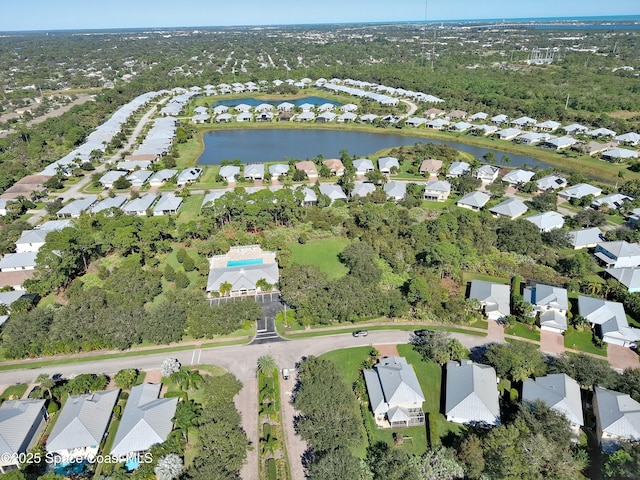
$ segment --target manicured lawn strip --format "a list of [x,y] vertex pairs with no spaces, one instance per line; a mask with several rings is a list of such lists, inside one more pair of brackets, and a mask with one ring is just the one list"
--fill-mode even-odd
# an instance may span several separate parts
[[529,326],[519,323],[517,323],[505,329],[505,334],[512,335],[536,341],[540,341],[540,333],[537,329],[529,330]]
[[464,272],[462,277],[463,285],[471,281],[476,280],[491,282],[501,284],[510,284],[510,279],[479,274],[467,272]]
[[28,384],[16,384],[18,385],[13,385],[6,388],[0,397],[0,402],[8,400],[12,397],[15,399],[21,399],[25,392],[28,387]]
[[199,214],[200,210],[200,206],[203,200],[204,196],[203,194],[192,194],[184,200],[182,205],[178,213],[178,222],[185,223],[189,221],[194,220]]
[[[41,360],[33,362],[23,362],[11,364],[0,365],[0,371],[27,369],[33,369],[48,366],[89,362],[119,358],[124,358],[182,351],[192,350],[196,347],[192,344],[190,345],[182,345],[145,350],[135,350],[118,353],[108,354],[100,354],[83,357],[58,359],[52,360]],[[247,338],[218,342],[210,342],[201,344],[201,349],[224,346],[239,345],[245,344],[251,339]]]
[[302,333],[297,333],[300,331],[289,331],[285,332],[285,336],[295,338],[306,338],[318,336],[335,335],[349,333],[359,330],[365,329],[369,331],[382,330],[401,330],[412,331],[416,329],[425,328],[437,330],[443,330],[455,333],[461,333],[483,337],[488,334],[472,330],[467,330],[462,327],[433,326],[426,324],[417,324],[415,325],[400,325],[396,326],[392,325],[376,326],[369,326],[363,325],[359,327],[345,327],[345,328],[317,331],[305,331]]
[[607,353],[606,348],[602,349],[593,344],[592,338],[594,337],[590,330],[584,331],[576,331],[573,327],[569,327],[564,334],[564,344],[566,348],[582,351],[606,357]]
[[[114,443],[116,434],[120,423],[122,414],[126,405],[127,400],[120,399],[116,404],[120,409],[120,419],[113,415],[107,431],[108,431],[107,437],[100,451],[104,455],[109,455]],[[100,474],[102,470],[103,462],[97,462],[95,473],[96,475]]]
[[305,244],[293,243],[288,243],[287,248],[291,251],[293,263],[314,265],[327,274],[328,278],[331,280],[343,277],[347,273],[348,269],[339,261],[338,254],[350,243],[348,239],[339,237],[310,241]]
[[373,347],[367,346],[363,346],[359,347],[355,347],[330,351],[322,355],[321,356],[330,360],[335,363],[338,371],[347,384],[351,386],[359,377],[359,370],[362,364],[368,357]]

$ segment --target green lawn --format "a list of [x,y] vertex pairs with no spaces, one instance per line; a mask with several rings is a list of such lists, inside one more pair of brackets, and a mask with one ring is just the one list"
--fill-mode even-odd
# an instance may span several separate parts
[[357,379],[359,375],[359,369],[361,365],[369,356],[372,347],[363,346],[361,347],[357,347],[330,351],[322,355],[322,357],[330,360],[335,363],[340,374],[345,381],[351,386]]
[[330,238],[326,239],[310,241],[305,244],[291,243],[287,245],[292,254],[292,262],[302,264],[314,265],[320,268],[328,277],[331,280],[342,277],[347,274],[348,269],[338,260],[338,254],[349,244],[349,240],[344,238]]
[[4,391],[0,397],[0,402],[8,400],[12,398],[15,399],[21,399],[25,392],[28,386],[27,384],[17,384],[8,387]]
[[540,341],[540,333],[535,326],[532,330],[528,329],[531,327],[521,323],[516,323],[504,330],[507,335],[512,335],[536,341]]
[[564,344],[566,348],[568,348],[607,357],[607,352],[606,348],[600,348],[595,345],[592,340],[593,336],[592,332],[590,330],[584,331],[576,331],[573,327],[569,327],[566,331],[564,337]]
[[178,222],[185,223],[195,219],[199,214],[204,195],[200,194],[193,194],[186,198],[183,203],[178,213]]
[[491,282],[501,284],[510,284],[510,279],[496,277],[468,272],[463,272],[463,285],[471,281],[476,280]]

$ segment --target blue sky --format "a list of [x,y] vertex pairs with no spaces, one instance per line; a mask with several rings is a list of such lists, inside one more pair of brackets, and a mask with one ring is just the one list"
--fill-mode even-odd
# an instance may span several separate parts
[[[0,31],[152,27],[254,25],[360,22],[417,21],[425,19],[425,0],[198,0],[0,0]],[[536,0],[529,2],[513,0],[428,0],[427,19],[432,20],[545,17],[623,15],[640,15],[640,2],[636,0]]]

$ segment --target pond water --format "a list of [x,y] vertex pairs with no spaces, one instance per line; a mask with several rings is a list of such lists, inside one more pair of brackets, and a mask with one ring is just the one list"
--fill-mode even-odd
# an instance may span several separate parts
[[272,129],[244,129],[240,130],[215,130],[204,134],[204,150],[197,162],[204,165],[218,165],[224,160],[240,159],[244,164],[280,161],[286,162],[290,159],[302,159],[313,158],[320,154],[327,158],[337,158],[341,150],[346,149],[351,155],[362,156],[369,155],[379,150],[404,145],[413,145],[418,142],[448,145],[458,150],[467,152],[477,158],[481,158],[488,152],[494,152],[497,164],[506,164],[501,161],[504,155],[510,158],[508,165],[547,168],[551,166],[531,157],[502,152],[498,150],[477,147],[454,141],[436,140],[423,137],[404,136],[391,133],[376,133],[344,130]]
[[211,106],[211,108],[221,105],[232,107],[241,104],[245,104],[254,107],[264,103],[270,104],[276,106],[282,103],[287,102],[299,106],[307,103],[319,106],[325,103],[329,103],[338,106],[342,106],[343,103],[317,96],[309,96],[301,98],[293,99],[266,100],[262,100],[254,98],[242,98],[216,101]]

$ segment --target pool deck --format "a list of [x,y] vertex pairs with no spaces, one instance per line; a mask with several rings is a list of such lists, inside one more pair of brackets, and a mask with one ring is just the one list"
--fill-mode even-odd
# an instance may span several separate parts
[[[256,265],[258,260],[262,260],[261,264],[266,264],[275,263],[276,253],[269,251],[263,251],[259,245],[252,245],[248,246],[232,247],[226,255],[219,255],[215,256],[210,259],[210,268],[232,268],[250,265]],[[228,262],[247,262],[240,265],[234,265],[228,266]]]

